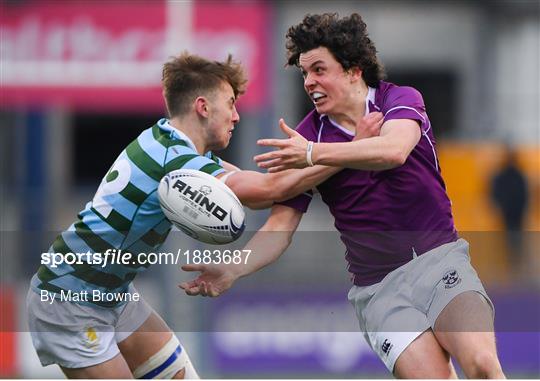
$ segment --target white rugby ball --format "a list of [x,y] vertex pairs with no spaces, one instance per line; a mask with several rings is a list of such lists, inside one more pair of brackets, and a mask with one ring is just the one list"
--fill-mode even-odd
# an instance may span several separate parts
[[215,244],[224,244],[232,242],[239,238],[245,227],[245,212],[243,206],[234,193],[228,186],[215,177],[200,171],[188,169],[181,169],[170,172],[161,179],[158,189],[158,196],[163,212],[170,221],[181,230],[193,238],[206,243]]

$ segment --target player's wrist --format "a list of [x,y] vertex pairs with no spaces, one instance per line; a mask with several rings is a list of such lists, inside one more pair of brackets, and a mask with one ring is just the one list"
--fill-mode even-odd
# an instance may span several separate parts
[[320,143],[313,142],[313,146],[311,152],[311,161],[313,165],[313,166],[321,164],[320,161]]
[[241,264],[239,265],[232,265],[230,268],[230,273],[234,280],[235,281],[252,273],[248,270],[248,266],[245,264]]
[[227,271],[230,277],[235,281],[250,274],[253,271],[250,271],[250,263],[249,258],[245,258],[245,253],[252,251],[244,249],[242,252],[243,254],[240,263],[231,263],[227,265]]
[[308,141],[306,149],[306,161],[309,167],[310,165],[310,167],[314,166],[313,158],[313,154],[314,142],[312,141]]

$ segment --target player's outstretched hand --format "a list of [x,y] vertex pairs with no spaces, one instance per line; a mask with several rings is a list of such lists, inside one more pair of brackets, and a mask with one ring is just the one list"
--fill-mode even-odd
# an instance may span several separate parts
[[361,118],[358,122],[356,126],[356,133],[354,139],[355,140],[377,136],[379,136],[382,125],[384,121],[384,115],[380,112],[372,112],[367,115]]
[[254,160],[260,168],[266,168],[270,172],[277,172],[293,168],[303,168],[308,166],[306,159],[306,154],[308,142],[304,137],[294,130],[287,126],[283,119],[280,119],[279,123],[280,129],[289,137],[286,139],[262,139],[258,140],[257,144],[263,146],[269,146],[278,148],[278,150],[273,151],[255,156]]
[[203,264],[190,264],[180,267],[185,271],[191,272],[196,271],[200,272],[199,276],[193,280],[181,283],[179,287],[184,290],[187,295],[194,296],[199,295],[204,296],[217,297],[230,288],[238,276],[233,272],[231,267],[226,265],[215,265],[211,264],[207,265]]

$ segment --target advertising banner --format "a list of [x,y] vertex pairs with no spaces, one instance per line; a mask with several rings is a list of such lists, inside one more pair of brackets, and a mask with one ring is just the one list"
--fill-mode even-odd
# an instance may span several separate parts
[[[387,371],[382,362],[373,352],[359,331],[354,309],[348,302],[344,293],[331,293],[323,292],[275,293],[240,294],[235,293],[233,298],[218,298],[211,304],[212,310],[207,316],[213,316],[213,330],[208,345],[218,371],[227,374],[264,374],[273,375],[316,374],[335,377],[357,374],[384,375]],[[538,323],[522,327],[524,331],[519,330],[520,322],[511,322],[517,318],[510,312],[519,306],[527,320],[538,318],[537,295],[506,292],[492,297],[495,305],[500,307],[496,334],[501,363],[506,372],[521,372],[525,374],[538,374],[540,370],[540,332],[530,332]]]
[[160,112],[164,110],[160,85],[162,65],[169,57],[185,50],[218,60],[224,60],[229,52],[244,64],[251,82],[241,106],[250,108],[262,105],[266,89],[263,66],[267,61],[269,6],[264,3],[236,3],[229,5],[210,2],[193,2],[169,3],[158,1],[142,2],[68,2],[27,1],[23,2],[1,2],[0,31],[2,92],[0,102],[1,108],[59,106],[86,109],[129,111],[137,110]]

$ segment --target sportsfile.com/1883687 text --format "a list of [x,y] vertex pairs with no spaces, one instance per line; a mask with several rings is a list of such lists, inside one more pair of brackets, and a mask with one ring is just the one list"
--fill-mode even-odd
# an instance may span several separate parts
[[178,249],[176,253],[170,252],[149,252],[131,253],[116,249],[109,249],[102,253],[95,252],[75,253],[70,252],[66,253],[55,253],[47,252],[41,254],[41,264],[48,265],[52,268],[56,268],[65,265],[71,265],[86,264],[104,267],[108,265],[144,265],[167,264],[171,265],[190,264],[246,264],[251,253],[251,250],[234,250],[224,249],[204,250]]

